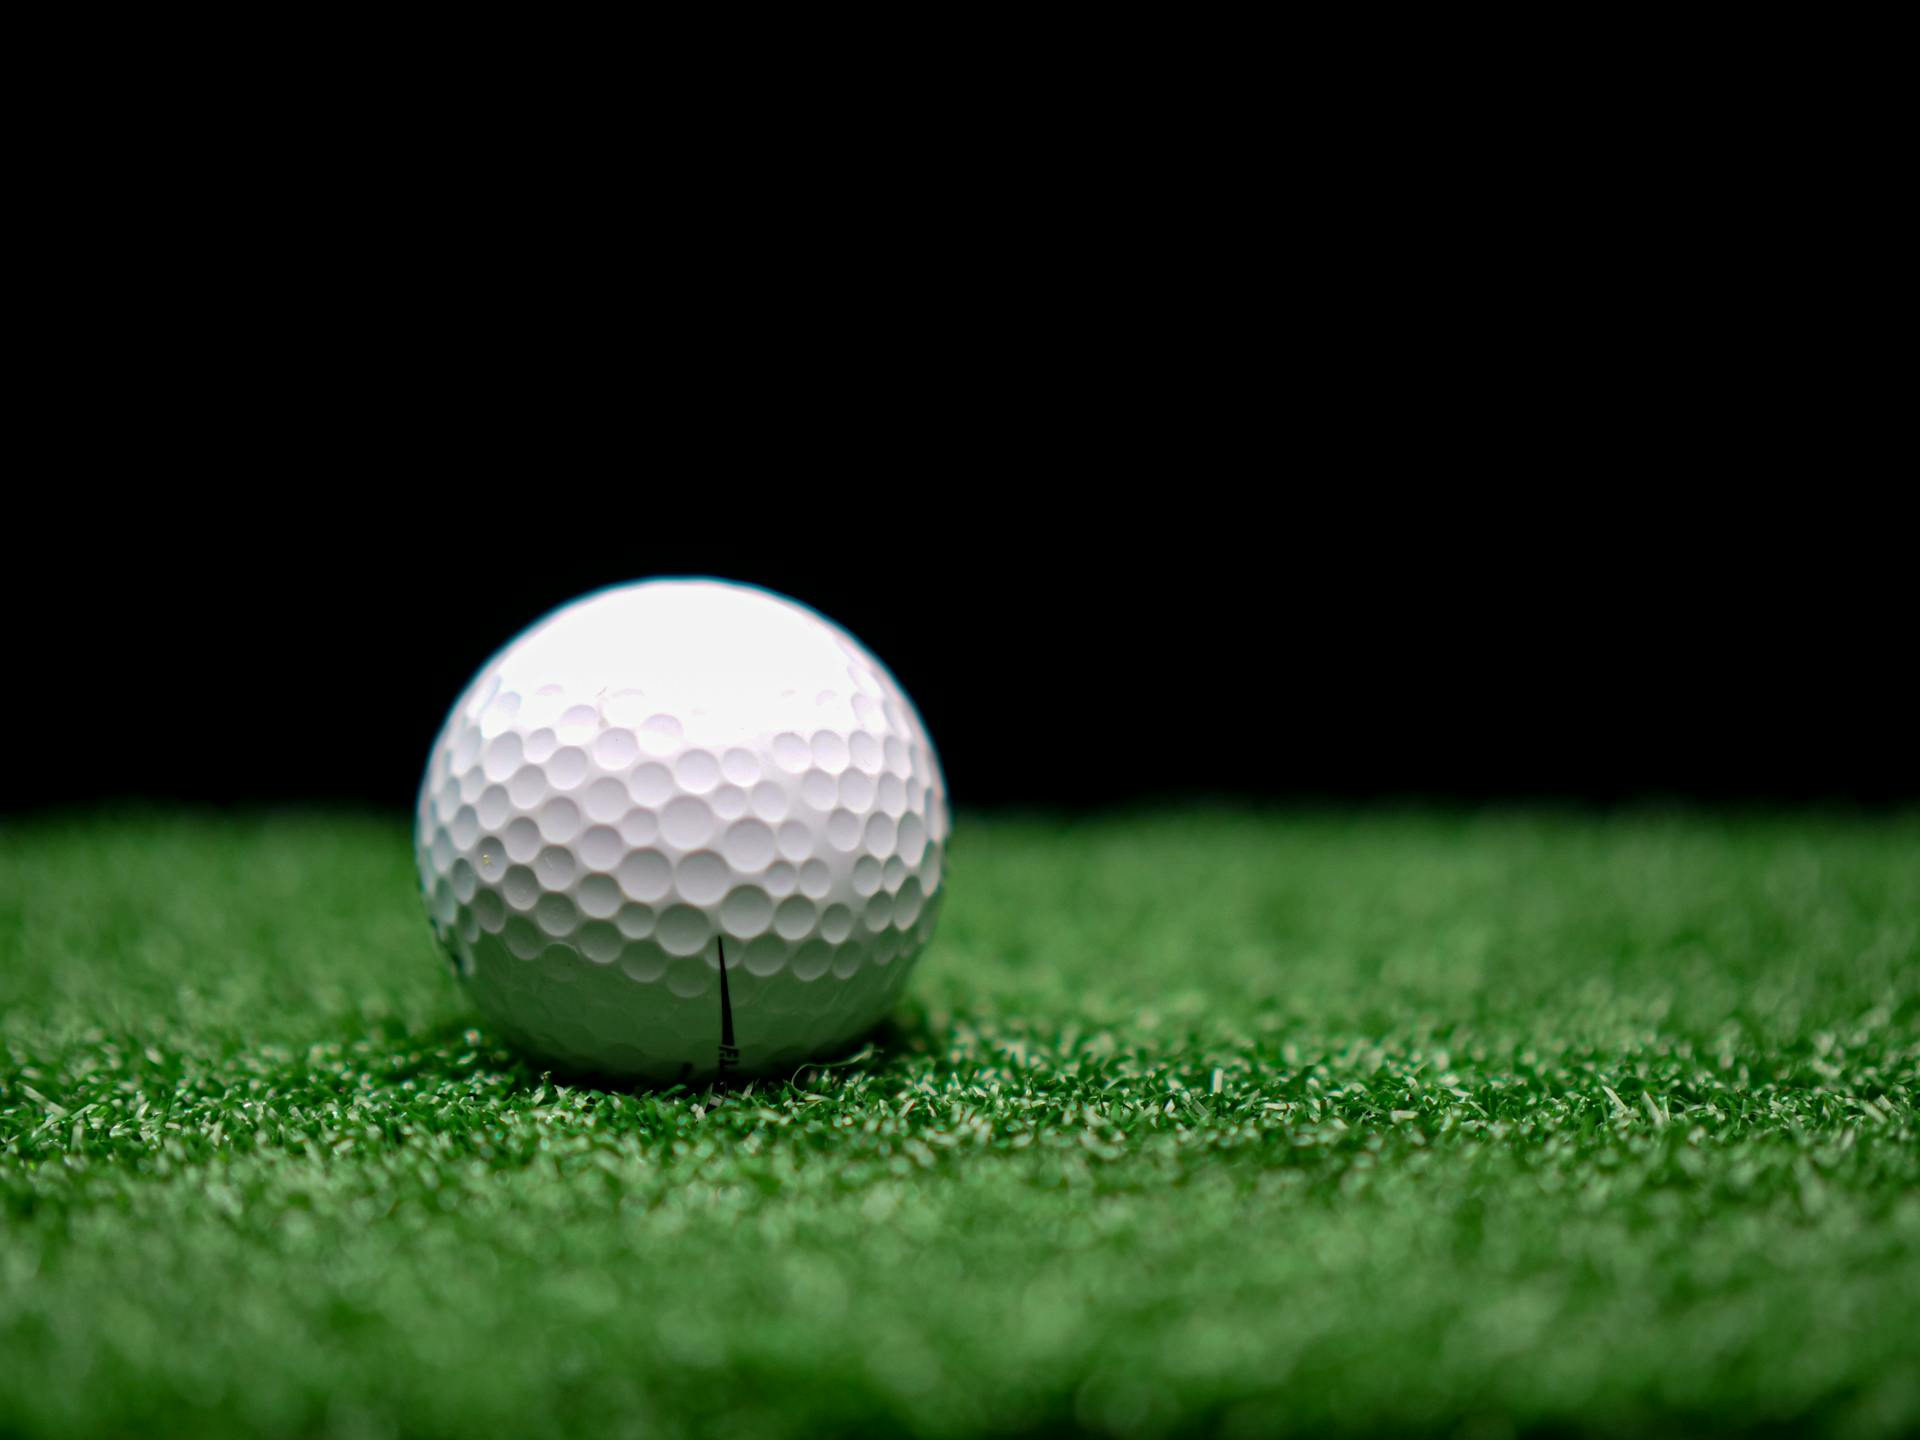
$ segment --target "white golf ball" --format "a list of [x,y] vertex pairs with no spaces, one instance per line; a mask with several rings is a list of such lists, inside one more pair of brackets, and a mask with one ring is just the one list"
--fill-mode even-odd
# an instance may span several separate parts
[[934,926],[950,821],[941,769],[919,714],[886,669],[850,635],[801,605],[763,590],[714,580],[651,580],[589,594],[540,620],[486,664],[455,704],[434,746],[419,800],[415,841],[419,873],[434,932],[480,1011],[520,1046],[569,1068],[662,1081],[772,1071],[835,1052],[871,1028],[891,1009]]

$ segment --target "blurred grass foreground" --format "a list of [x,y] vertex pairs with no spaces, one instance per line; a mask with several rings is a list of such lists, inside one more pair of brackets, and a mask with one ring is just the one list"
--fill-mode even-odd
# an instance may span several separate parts
[[479,1030],[428,939],[403,828],[383,820],[96,815],[0,828],[0,1435],[801,1436],[842,1433],[1179,1435],[1920,1431],[1920,817],[1164,812],[1071,823],[970,818],[958,833],[943,924],[897,1024],[857,1063],[730,1091],[597,1091],[546,1078]]

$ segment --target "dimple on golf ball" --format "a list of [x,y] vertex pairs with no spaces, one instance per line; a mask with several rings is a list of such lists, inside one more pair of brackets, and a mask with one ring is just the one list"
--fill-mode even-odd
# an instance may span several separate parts
[[893,1006],[934,927],[950,820],[941,770],[924,724],[890,673],[850,635],[798,603],[753,587],[711,580],[649,580],[592,593],[537,622],[487,663],[455,704],[434,746],[417,807],[416,860],[434,933],[479,1010],[501,1031],[533,1054],[585,1071],[665,1081],[770,1071],[834,1053],[874,1026]]

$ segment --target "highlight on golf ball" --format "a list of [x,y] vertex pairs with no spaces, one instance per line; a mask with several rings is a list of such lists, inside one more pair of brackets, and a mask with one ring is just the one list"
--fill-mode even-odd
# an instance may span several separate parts
[[587,595],[540,620],[485,664],[454,705],[433,748],[418,800],[415,854],[432,929],[486,1019],[527,1050],[567,1068],[663,1081],[774,1071],[834,1054],[874,1027],[894,1005],[934,928],[950,821],[943,777],[931,740],[911,702],[881,663],[854,638],[807,607],[762,589],[713,580],[658,579]]

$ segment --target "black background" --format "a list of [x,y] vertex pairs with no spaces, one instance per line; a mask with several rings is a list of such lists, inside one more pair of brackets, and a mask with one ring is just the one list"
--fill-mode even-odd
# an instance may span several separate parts
[[883,443],[857,455],[801,441],[739,459],[576,451],[545,441],[408,447],[403,464],[381,430],[339,429],[294,455],[287,416],[263,421],[239,449],[205,457],[210,480],[64,495],[13,568],[8,807],[29,810],[120,801],[407,807],[445,707],[492,650],[552,606],[603,584],[650,574],[713,574],[772,586],[840,620],[886,660],[923,710],[960,805],[1080,808],[1199,796],[1266,802],[1520,801],[1888,804],[1916,799],[1908,600],[1897,550],[1873,546],[1871,516],[1828,529],[1715,503],[1690,511],[1563,457],[1558,500],[1515,476],[1478,488],[1439,478],[1385,484],[1332,452],[1213,447],[1177,432],[1165,444],[1052,446],[1047,464],[1004,443],[955,445],[945,457]]
[[961,805],[1116,806],[1156,798],[1889,804],[1917,801],[1909,397],[1884,329],[1899,239],[1886,186],[1791,128],[1700,151],[1656,121],[1630,138],[1613,108],[1544,131],[1498,100],[1448,102],[1371,122],[1346,97],[1276,151],[1255,123],[1173,144],[1155,106],[1068,150],[1017,126],[984,147],[971,115],[937,137],[863,122],[831,163],[758,127],[718,164],[682,137],[645,151],[644,182],[573,144],[396,146],[381,123],[349,136],[334,109],[264,133],[211,106],[190,146],[143,126],[109,125],[84,166],[37,155],[50,194],[24,233],[4,497],[1,809],[122,802],[407,805],[445,708],[484,658],[542,612],[596,586],[649,574],[708,573],[766,584],[817,607],[863,638],[919,702]]

